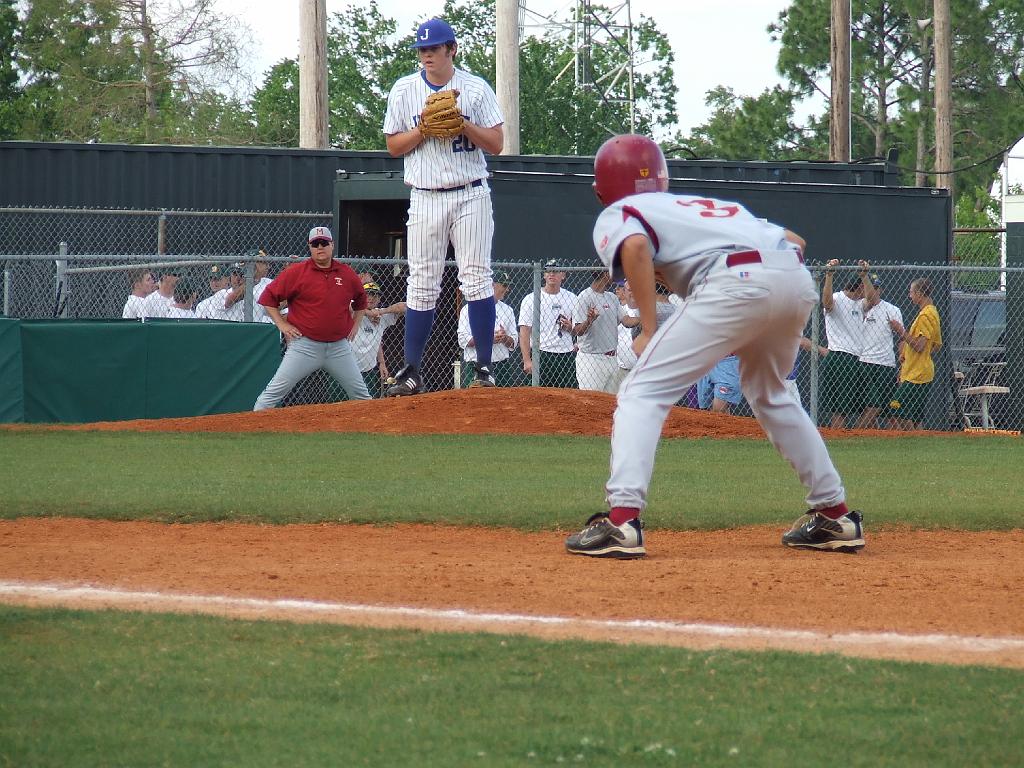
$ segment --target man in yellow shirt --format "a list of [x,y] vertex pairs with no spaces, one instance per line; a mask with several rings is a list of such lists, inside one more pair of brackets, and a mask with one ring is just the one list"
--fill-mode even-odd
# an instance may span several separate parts
[[898,387],[890,404],[890,414],[894,419],[896,428],[907,430],[922,428],[923,412],[934,375],[934,363],[931,356],[942,346],[940,319],[931,297],[932,288],[931,281],[926,278],[919,278],[910,284],[909,299],[921,309],[908,331],[896,320],[890,320],[890,326],[902,342],[900,353],[901,364]]

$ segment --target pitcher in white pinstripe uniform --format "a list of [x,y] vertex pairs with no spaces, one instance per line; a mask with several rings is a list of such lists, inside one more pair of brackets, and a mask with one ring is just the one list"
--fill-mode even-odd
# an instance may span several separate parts
[[[418,52],[422,70],[397,80],[389,95],[383,129],[390,155],[404,158],[404,180],[411,188],[408,227],[409,270],[404,348],[405,365],[396,376],[396,383],[387,390],[386,396],[414,395],[424,390],[420,364],[431,330],[449,241],[454,248],[459,280],[468,311],[477,357],[475,377],[471,386],[494,386],[491,364],[495,318],[491,268],[491,247],[494,225],[484,152],[499,154],[503,146],[503,118],[493,90],[482,78],[454,68],[458,47],[452,28],[443,19],[432,18],[419,26],[413,46]],[[425,138],[417,127],[427,96],[442,90],[458,90],[458,105],[465,119],[463,131],[453,139]]]

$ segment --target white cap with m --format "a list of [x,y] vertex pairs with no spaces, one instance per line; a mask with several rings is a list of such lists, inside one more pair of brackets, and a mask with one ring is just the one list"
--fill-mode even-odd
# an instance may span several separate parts
[[313,227],[309,232],[308,241],[311,242],[317,239],[324,239],[333,242],[333,238],[329,227]]

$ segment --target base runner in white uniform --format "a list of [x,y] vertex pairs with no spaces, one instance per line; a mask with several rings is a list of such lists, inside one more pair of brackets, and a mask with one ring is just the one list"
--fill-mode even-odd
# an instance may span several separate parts
[[[860,513],[847,510],[844,488],[815,424],[787,392],[784,381],[793,364],[803,329],[816,302],[815,284],[802,259],[803,241],[796,234],[756,217],[738,203],[708,198],[668,194],[668,168],[659,146],[645,136],[627,135],[608,139],[595,156],[595,191],[606,208],[595,225],[594,241],[599,257],[616,279],[626,276],[640,311],[642,330],[633,343],[639,359],[620,389],[611,440],[611,472],[606,488],[609,512],[592,516],[584,529],[566,540],[569,553],[602,557],[636,558],[646,554],[639,516],[644,509],[660,433],[669,410],[698,379],[731,351],[739,355],[742,392],[771,442],[791,464],[808,490],[807,503],[811,508],[783,537],[784,545],[818,549],[858,549],[864,546]],[[655,306],[656,275],[684,300],[683,305],[659,326]]]
[[[475,380],[471,386],[494,386],[490,368],[495,318],[491,268],[491,249],[494,225],[484,152],[499,154],[503,146],[503,118],[494,92],[484,79],[455,68],[454,61],[458,48],[454,32],[446,22],[434,17],[419,26],[413,47],[418,51],[422,69],[397,81],[389,94],[383,129],[390,155],[404,158],[404,180],[411,188],[408,227],[409,270],[404,348],[405,365],[396,375],[396,383],[387,390],[387,396],[414,395],[424,390],[420,364],[431,329],[449,243],[454,247],[459,282],[468,309],[477,355]],[[457,103],[464,118],[463,132],[452,139],[425,137],[417,127],[428,95],[443,90],[458,91]]]

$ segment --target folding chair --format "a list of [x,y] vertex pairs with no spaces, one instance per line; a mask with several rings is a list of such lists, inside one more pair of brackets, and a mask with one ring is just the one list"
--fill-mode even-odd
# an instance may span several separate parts
[[1004,395],[1010,393],[1010,387],[1001,386],[997,383],[1006,364],[1005,362],[994,362],[992,363],[978,363],[977,367],[979,383],[961,387],[958,393],[961,404],[963,419],[966,429],[975,425],[972,419],[980,421],[981,429],[994,429],[996,426],[990,415],[990,398],[995,395]]

